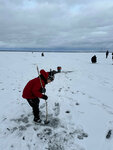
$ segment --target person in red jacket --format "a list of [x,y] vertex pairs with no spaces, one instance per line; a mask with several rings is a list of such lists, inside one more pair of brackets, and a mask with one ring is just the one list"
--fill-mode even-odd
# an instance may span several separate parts
[[40,99],[38,98],[41,98],[45,100],[49,99],[48,98],[48,97],[49,96],[45,95],[46,89],[45,90],[45,85],[53,81],[54,79],[54,74],[51,72],[46,72],[45,70],[41,70],[40,73],[39,77],[33,79],[28,82],[25,87],[23,91],[22,97],[26,99],[27,99],[27,100],[29,104],[32,108],[33,109],[34,121],[37,122],[41,122],[40,116],[39,113],[39,105]]

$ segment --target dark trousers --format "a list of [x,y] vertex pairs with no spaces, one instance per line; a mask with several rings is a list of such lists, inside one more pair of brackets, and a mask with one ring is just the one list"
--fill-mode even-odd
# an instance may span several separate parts
[[34,117],[40,119],[39,112],[39,102],[40,102],[39,98],[34,98],[36,99],[27,99],[27,100],[29,104],[32,108],[33,109],[33,113]]

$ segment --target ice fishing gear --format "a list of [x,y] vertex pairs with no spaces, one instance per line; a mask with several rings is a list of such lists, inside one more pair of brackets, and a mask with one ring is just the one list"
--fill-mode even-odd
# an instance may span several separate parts
[[43,89],[43,86],[41,80],[41,79],[40,75],[39,70],[37,65],[37,70],[39,77],[41,86]]
[[52,81],[54,80],[55,76],[54,77],[55,72],[50,69],[50,70],[49,74],[48,79]]
[[[48,108],[47,101],[45,99],[46,109],[46,121],[45,119],[44,123],[47,124],[49,123],[48,118]],[[40,82],[42,89],[44,89],[42,83],[40,75],[38,65],[37,67],[37,71],[39,76]],[[45,96],[45,93],[44,94]]]

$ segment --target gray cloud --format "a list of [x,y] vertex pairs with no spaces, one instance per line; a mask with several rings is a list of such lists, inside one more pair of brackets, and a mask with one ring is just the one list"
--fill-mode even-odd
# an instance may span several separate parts
[[92,48],[108,48],[112,49],[113,47],[112,41],[113,41],[113,1],[109,0],[100,0],[96,1],[86,0],[82,1],[82,0],[42,0],[6,0],[8,1],[0,0],[0,47],[25,47],[48,48],[65,48],[70,49],[83,48],[87,49]]

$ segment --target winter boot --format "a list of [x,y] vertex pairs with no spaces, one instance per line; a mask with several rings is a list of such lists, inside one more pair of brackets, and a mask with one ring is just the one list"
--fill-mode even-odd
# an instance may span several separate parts
[[43,121],[39,118],[34,117],[34,122],[37,123],[41,123]]

